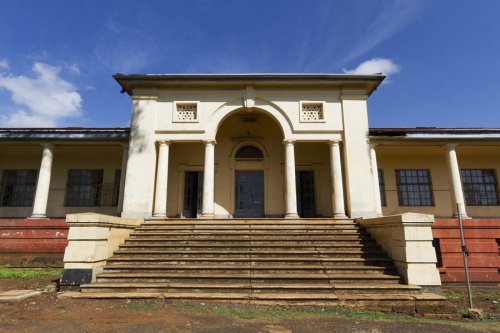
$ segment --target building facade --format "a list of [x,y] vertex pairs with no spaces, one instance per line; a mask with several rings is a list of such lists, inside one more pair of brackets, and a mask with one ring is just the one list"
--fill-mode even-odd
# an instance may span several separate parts
[[7,219],[63,219],[68,213],[93,212],[130,218],[158,217],[203,218],[252,218],[377,217],[411,212],[433,214],[442,227],[436,234],[435,247],[445,255],[442,259],[442,274],[454,275],[443,264],[459,268],[458,253],[448,249],[457,241],[445,230],[446,220],[457,215],[457,203],[463,218],[474,218],[481,226],[470,230],[471,246],[479,257],[477,267],[488,272],[485,281],[499,281],[498,247],[500,210],[498,184],[500,168],[500,129],[368,128],[367,100],[383,80],[384,75],[308,75],[278,74],[234,75],[117,75],[115,79],[132,99],[131,128],[0,129],[0,217]]

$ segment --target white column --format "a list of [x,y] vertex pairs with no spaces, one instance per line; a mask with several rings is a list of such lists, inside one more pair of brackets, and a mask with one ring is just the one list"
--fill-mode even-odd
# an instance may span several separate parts
[[33,209],[32,218],[42,218],[46,217],[46,213],[49,191],[51,175],[53,158],[54,150],[55,146],[50,144],[43,144],[43,150],[41,164],[38,177],[36,191],[34,201]]
[[153,216],[158,217],[166,217],[167,194],[168,174],[169,147],[170,142],[168,141],[158,141],[159,149],[157,167],[156,188],[155,195],[155,199],[154,212]]
[[297,210],[296,182],[295,160],[294,149],[294,141],[284,141],[285,149],[285,166],[286,188],[286,211],[285,218],[298,218],[299,216]]
[[203,187],[202,212],[201,217],[206,218],[213,218],[215,214],[214,213],[214,162],[214,151],[215,141],[204,141],[205,149],[204,166],[203,183]]
[[119,194],[117,208],[117,213],[120,215],[123,209],[123,204],[125,185],[126,172],[128,156],[128,151],[129,145],[127,144],[123,144],[122,160],[121,169],[120,181],[119,188]]
[[346,216],[345,212],[344,197],[343,182],[340,153],[339,144],[338,140],[329,141],[330,151],[331,172],[332,190],[333,190],[332,197],[335,218],[345,218]]
[[[452,144],[447,144],[447,156],[448,164],[451,176],[452,184],[452,190],[455,204],[459,204],[462,217],[468,217],[466,211],[465,207],[465,203],[462,186],[460,172],[456,152],[456,145]],[[456,212],[456,207],[454,206],[452,211]]]
[[373,185],[375,205],[376,211],[379,216],[383,216],[380,192],[379,183],[378,171],[378,167],[376,153],[375,148],[378,144],[370,144],[371,170],[372,168],[372,185]]

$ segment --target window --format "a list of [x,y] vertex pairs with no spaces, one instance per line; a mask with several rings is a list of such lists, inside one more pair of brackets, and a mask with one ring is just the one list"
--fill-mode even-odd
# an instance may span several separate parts
[[396,170],[396,175],[399,206],[433,206],[432,189],[429,170],[423,169],[414,169],[412,170]]
[[113,206],[117,206],[118,204],[120,192],[121,172],[120,168],[119,170],[118,168],[116,171],[115,169],[115,174],[113,188],[112,201],[111,205]]
[[461,175],[466,203],[467,205],[474,206],[494,206],[499,205],[497,183],[494,170],[490,169],[461,169]]
[[263,155],[260,149],[257,148],[253,146],[245,146],[241,148],[236,152],[235,158],[240,159],[263,159]]
[[103,169],[99,170],[69,170],[66,191],[66,195],[65,206],[74,207],[93,207],[100,206],[101,192],[103,176]]
[[25,169],[21,169],[17,170],[4,170],[0,193],[0,206],[23,207],[28,207],[33,205],[37,176],[37,170]]
[[387,206],[386,200],[385,189],[385,182],[384,178],[383,171],[382,169],[378,169],[378,175],[379,187],[381,203],[382,206]]

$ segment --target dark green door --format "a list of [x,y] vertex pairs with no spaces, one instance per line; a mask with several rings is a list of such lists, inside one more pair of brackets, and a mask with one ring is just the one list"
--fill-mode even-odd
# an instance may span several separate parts
[[297,207],[299,216],[304,218],[311,217],[316,217],[315,187],[314,184],[314,171],[297,171],[296,174]]
[[234,216],[239,218],[250,217],[264,217],[264,199],[263,176],[263,171],[235,171],[235,212]]
[[199,171],[185,171],[184,194],[184,199],[183,216],[187,218],[197,218],[201,212],[202,204],[202,198],[203,172]]

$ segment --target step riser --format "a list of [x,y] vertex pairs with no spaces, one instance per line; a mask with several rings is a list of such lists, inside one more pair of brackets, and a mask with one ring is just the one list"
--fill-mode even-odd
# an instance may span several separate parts
[[[144,260],[123,260],[115,259],[112,261],[108,261],[109,267],[113,267],[115,265],[150,265],[154,264],[161,265],[169,264],[180,265],[207,265],[220,264],[240,266],[248,266],[250,262],[241,260],[237,261],[234,261],[229,258],[222,258],[223,260],[218,261],[202,260],[204,259],[196,260],[191,260],[170,260],[166,259]],[[330,266],[377,266],[383,268],[389,268],[394,267],[388,263],[372,261],[341,261],[325,260],[320,263]],[[254,264],[259,263],[259,264],[278,265],[297,266],[306,265],[317,263],[317,261],[308,261],[302,260],[292,261],[284,259],[286,260],[280,260],[252,261]]]
[[325,270],[319,267],[315,269],[311,268],[306,269],[298,267],[296,268],[270,269],[259,269],[257,268],[249,269],[242,267],[222,268],[218,269],[214,268],[208,268],[204,269],[196,268],[178,268],[168,269],[164,268],[158,269],[143,269],[139,267],[136,269],[125,269],[113,268],[113,266],[109,266],[105,268],[104,272],[129,273],[135,273],[138,271],[146,273],[191,273],[195,272],[205,274],[218,274],[226,272],[231,273],[237,273],[270,274],[323,274],[325,271],[330,274],[359,274],[361,278],[365,274],[395,274],[395,270],[391,269],[329,269]]
[[[209,282],[214,283],[239,283],[243,282],[250,283],[250,278],[226,278],[214,277],[209,279],[205,278],[134,278],[130,277],[118,278],[107,278],[99,277],[96,282],[103,283],[115,282],[120,283],[126,282],[149,283],[182,283],[205,283]],[[375,281],[371,279],[345,279],[343,280],[339,279],[331,280],[327,278],[317,278],[312,280],[315,282],[321,282],[337,284],[397,284],[397,281],[380,279]],[[312,279],[300,279],[292,278],[288,279],[278,278],[273,279],[252,279],[253,282],[258,283],[306,283]]]

